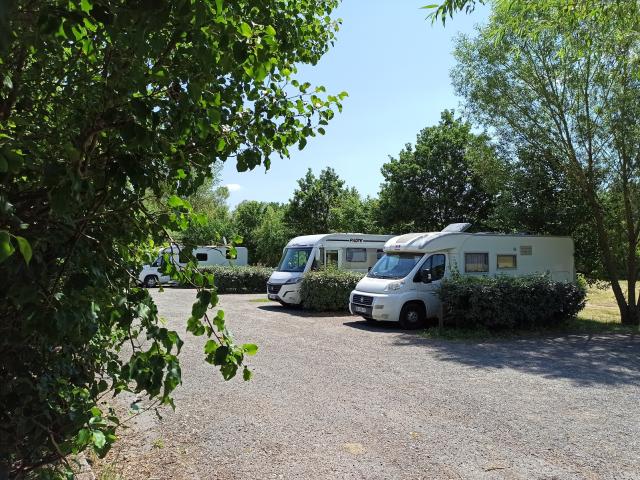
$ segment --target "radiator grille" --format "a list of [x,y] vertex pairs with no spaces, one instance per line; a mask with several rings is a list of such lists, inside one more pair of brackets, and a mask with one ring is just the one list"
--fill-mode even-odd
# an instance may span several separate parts
[[362,295],[357,294],[353,296],[353,303],[354,303],[362,305],[371,306],[373,302],[373,297]]

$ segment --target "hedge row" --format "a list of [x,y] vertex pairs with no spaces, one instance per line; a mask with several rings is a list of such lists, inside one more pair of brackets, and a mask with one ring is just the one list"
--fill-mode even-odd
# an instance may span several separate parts
[[333,269],[310,272],[306,273],[301,285],[301,293],[302,305],[304,309],[319,311],[348,311],[348,305],[350,294],[365,274],[342,270]]
[[211,266],[201,268],[202,271],[210,272],[214,274],[214,282],[217,289],[218,293],[266,293],[266,284],[273,271],[271,268],[254,266]]
[[494,277],[479,277],[461,276],[456,278],[443,280],[439,293],[443,304],[444,323],[465,328],[484,327],[492,329],[503,328],[529,329],[544,326],[555,325],[575,316],[585,306],[586,290],[584,286],[566,282],[553,281],[545,276],[511,277],[504,276]]

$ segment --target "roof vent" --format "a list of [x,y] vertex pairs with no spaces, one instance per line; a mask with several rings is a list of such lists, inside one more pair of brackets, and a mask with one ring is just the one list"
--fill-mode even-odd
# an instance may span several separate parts
[[443,232],[463,232],[470,228],[472,224],[468,223],[453,223],[455,224],[450,224],[441,231]]

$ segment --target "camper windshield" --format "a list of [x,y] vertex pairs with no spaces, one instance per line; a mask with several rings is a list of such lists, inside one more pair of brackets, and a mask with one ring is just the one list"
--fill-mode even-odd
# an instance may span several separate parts
[[412,270],[423,256],[422,254],[404,253],[386,253],[371,269],[367,276],[373,278],[397,279],[406,277]]
[[277,271],[284,272],[303,272],[304,270],[312,250],[312,248],[287,248],[277,268]]

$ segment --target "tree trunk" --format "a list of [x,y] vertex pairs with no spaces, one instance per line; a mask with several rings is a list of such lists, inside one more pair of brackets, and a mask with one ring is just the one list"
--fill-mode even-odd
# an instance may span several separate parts
[[621,309],[621,323],[625,325],[634,326],[640,326],[640,310],[637,305],[633,306],[628,305],[623,309],[619,306]]
[[[594,189],[587,183],[585,192],[588,203],[590,204],[594,215],[598,244],[602,257],[603,264],[609,277],[612,289],[620,312],[621,322],[626,325],[637,325],[640,320],[638,309],[634,298],[633,302],[628,303],[620,284],[611,251],[609,235],[606,229],[603,212]],[[629,294],[635,294],[635,274],[627,278],[629,290]],[[635,258],[633,264],[635,267]]]

